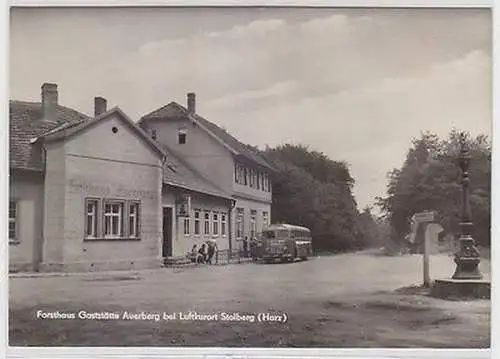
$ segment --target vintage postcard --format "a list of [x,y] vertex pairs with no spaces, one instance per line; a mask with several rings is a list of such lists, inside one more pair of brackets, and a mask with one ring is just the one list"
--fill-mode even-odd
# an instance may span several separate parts
[[[489,349],[491,345],[491,183],[493,96],[492,89],[492,9],[486,8],[359,8],[301,7],[11,7],[9,31],[8,335],[11,349],[64,347],[79,348],[146,348],[195,349],[207,354],[212,349],[298,349],[380,348]],[[474,353],[485,358],[487,350]]]

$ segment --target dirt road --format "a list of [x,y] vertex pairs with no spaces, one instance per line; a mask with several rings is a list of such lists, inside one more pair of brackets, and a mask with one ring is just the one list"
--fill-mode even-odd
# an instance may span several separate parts
[[[422,280],[421,256],[386,257],[363,253],[314,258],[309,261],[275,265],[249,264],[178,269],[165,269],[135,273],[95,274],[63,277],[17,278],[10,280],[10,345],[52,345],[159,346],[194,345],[198,346],[319,347],[489,347],[489,331],[490,301],[450,302],[419,295],[396,293],[395,289],[413,284],[420,284]],[[216,320],[162,320],[82,320],[78,318],[78,311],[121,313],[193,313],[219,316]],[[434,256],[431,261],[431,273],[434,278],[451,276],[454,269],[453,259],[447,256]],[[221,313],[245,316],[257,316],[261,313],[287,317],[287,322],[236,320],[221,320]],[[77,319],[37,319],[37,311],[75,313]],[[482,271],[489,275],[489,262],[482,261]]]

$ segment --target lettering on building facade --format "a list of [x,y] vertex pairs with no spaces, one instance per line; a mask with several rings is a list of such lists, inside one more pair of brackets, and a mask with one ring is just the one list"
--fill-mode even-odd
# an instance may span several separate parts
[[126,198],[143,199],[154,199],[158,197],[158,193],[155,191],[140,189],[128,188],[121,185],[113,184],[109,184],[105,185],[98,183],[93,183],[80,180],[76,179],[69,179],[68,183],[70,188],[76,189],[93,196],[101,196]]

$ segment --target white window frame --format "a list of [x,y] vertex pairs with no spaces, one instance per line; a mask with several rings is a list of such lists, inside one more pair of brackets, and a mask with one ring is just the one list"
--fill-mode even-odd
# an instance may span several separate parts
[[[129,201],[128,206],[128,220],[127,224],[128,228],[128,234],[129,238],[139,238],[140,230],[140,216],[141,212],[140,207],[140,203],[137,201]],[[132,213],[131,209],[135,207],[135,213]],[[129,225],[131,224],[131,220],[133,220],[133,226]]]
[[[98,229],[99,207],[99,199],[95,198],[85,198],[85,220],[84,229],[85,233],[84,234],[85,238],[92,239],[98,238]],[[88,223],[89,217],[90,215],[92,218],[92,226],[93,230],[92,233],[89,233],[89,227]],[[93,204],[93,211],[89,212],[89,204]]]
[[205,236],[209,236],[210,234],[210,211],[205,211],[204,214],[203,229],[203,233]]
[[194,213],[194,235],[196,236],[200,236],[201,234],[201,211],[199,210],[195,210]]
[[251,210],[250,213],[250,238],[252,238],[256,237],[257,233],[257,210]]
[[241,185],[245,185],[245,170],[243,166],[244,165],[239,164],[239,184]]
[[240,184],[242,184],[242,167],[240,163],[236,162],[235,163],[235,183]]
[[219,236],[219,213],[217,212],[212,212],[212,236],[217,237],[215,236]]
[[[115,239],[124,237],[124,212],[125,202],[122,200],[105,199],[103,205],[103,234],[104,238],[108,238]],[[113,217],[118,219],[117,233],[113,233]],[[110,233],[106,233],[106,226],[109,219],[109,225]],[[106,212],[106,206],[109,205],[112,212]],[[113,206],[118,206],[118,213],[115,213]]]
[[183,217],[183,230],[184,236],[190,236],[190,216],[187,216]]
[[262,213],[263,227],[268,226],[270,224],[269,219],[269,212],[267,211],[263,211]]
[[[178,144],[182,145],[187,143],[187,129],[182,128],[178,130],[177,139]],[[183,136],[184,140],[185,141],[181,143],[181,136]]]
[[224,237],[226,236],[227,215],[226,213],[221,213],[221,236]]
[[[8,232],[9,238],[9,243],[15,243],[19,242],[18,233],[18,208],[19,210],[18,201],[16,200],[9,200],[9,234]],[[12,223],[14,224],[13,235],[12,237],[11,235],[11,231],[10,227]],[[11,210],[10,206],[13,205],[14,216],[11,216]]]
[[236,208],[236,238],[238,239],[242,239],[244,235],[244,209],[242,208]]

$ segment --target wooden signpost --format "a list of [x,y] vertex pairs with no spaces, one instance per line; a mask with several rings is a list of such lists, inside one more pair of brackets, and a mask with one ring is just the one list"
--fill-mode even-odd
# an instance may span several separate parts
[[416,240],[423,243],[423,285],[426,287],[430,287],[431,282],[430,273],[430,256],[432,247],[437,246],[438,234],[444,229],[439,224],[435,223],[436,217],[435,212],[426,211],[426,212],[417,213],[412,216],[413,227],[416,235],[419,226],[424,226],[424,230],[419,233],[424,233],[424,238],[417,238]]

